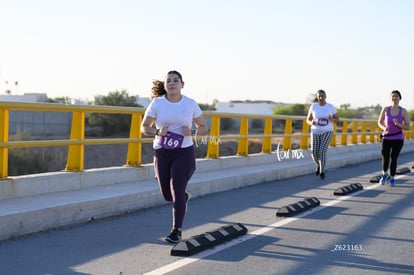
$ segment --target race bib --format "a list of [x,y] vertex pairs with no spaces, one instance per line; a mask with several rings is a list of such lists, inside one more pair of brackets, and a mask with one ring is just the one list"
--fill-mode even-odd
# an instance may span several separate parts
[[329,120],[325,118],[319,118],[317,124],[319,126],[325,126],[329,124]]
[[166,132],[168,133],[164,136],[160,136],[160,140],[159,143],[162,148],[170,150],[173,149],[181,148],[181,146],[183,142],[184,136],[171,132]]

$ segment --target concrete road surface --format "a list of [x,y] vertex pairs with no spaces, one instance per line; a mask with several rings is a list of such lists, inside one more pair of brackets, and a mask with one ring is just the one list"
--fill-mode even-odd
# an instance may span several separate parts
[[[16,275],[65,274],[127,275],[146,274],[343,274],[414,274],[414,172],[397,176],[397,188],[369,183],[370,178],[379,174],[381,165],[379,160],[358,165],[326,171],[327,178],[323,182],[313,174],[285,180],[266,183],[194,199],[190,203],[183,230],[183,237],[187,238],[234,223],[240,223],[248,228],[248,234],[190,257],[169,256],[173,245],[164,242],[164,238],[171,228],[171,206],[164,206],[131,213],[121,216],[48,232],[35,234],[17,239],[0,242],[0,274]],[[309,197],[317,197],[322,205],[297,216],[286,218],[276,217],[276,212],[282,207]],[[347,196],[334,196],[333,192],[338,188],[353,183],[361,183],[365,189]],[[413,172],[414,158],[412,153],[400,155],[399,167],[409,167]]]

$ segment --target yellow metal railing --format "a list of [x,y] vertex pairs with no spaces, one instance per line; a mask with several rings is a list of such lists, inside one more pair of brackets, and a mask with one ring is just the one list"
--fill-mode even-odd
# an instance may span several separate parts
[[[128,148],[125,165],[139,167],[142,163],[142,143],[152,143],[153,137],[141,138],[140,126],[145,108],[105,106],[70,105],[39,103],[0,102],[0,178],[8,178],[8,149],[13,148],[48,147],[55,146],[68,146],[68,151],[65,171],[84,171],[84,146],[102,144],[128,144]],[[306,123],[306,118],[301,116],[236,114],[211,112],[202,113],[211,119],[209,136],[205,137],[195,137],[195,139],[202,139],[208,142],[206,158],[218,158],[220,142],[227,140],[237,140],[238,144],[237,155],[242,156],[248,156],[249,141],[253,139],[260,139],[262,143],[262,153],[272,153],[272,144],[279,143],[283,144],[283,150],[292,149],[293,141],[298,139],[299,149],[307,149],[309,145],[309,127]],[[9,114],[10,110],[50,112],[67,112],[73,114],[69,139],[55,140],[9,141]],[[129,138],[117,138],[85,139],[85,113],[97,113],[126,114],[131,115],[131,121]],[[341,127],[335,125],[335,134],[330,146],[378,142],[380,131],[375,120],[349,119],[342,118],[340,122]],[[239,120],[239,134],[220,134],[222,119],[227,119]],[[260,134],[249,134],[249,122],[253,119],[263,122],[264,126],[260,128]],[[410,131],[405,131],[406,139],[414,139],[414,124]],[[301,130],[294,132],[293,122],[301,124]],[[275,130],[273,124],[276,120],[284,129]]]

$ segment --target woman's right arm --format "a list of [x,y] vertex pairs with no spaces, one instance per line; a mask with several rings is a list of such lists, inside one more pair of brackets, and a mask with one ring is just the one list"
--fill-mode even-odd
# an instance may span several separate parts
[[141,133],[143,133],[145,135],[151,136],[155,136],[157,133],[157,129],[156,129],[153,127],[152,127],[155,121],[155,118],[149,116],[145,116],[143,121],[141,125]]
[[378,121],[378,125],[382,130],[386,130],[387,127],[386,126],[384,120],[385,122],[385,108],[383,108],[379,116]]
[[306,121],[308,125],[312,126],[314,124],[313,119],[313,117],[311,108],[310,106],[308,113]]

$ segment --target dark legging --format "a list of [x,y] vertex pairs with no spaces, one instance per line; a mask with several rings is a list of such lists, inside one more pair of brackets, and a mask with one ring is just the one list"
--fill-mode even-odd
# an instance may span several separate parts
[[185,193],[188,182],[195,171],[196,166],[194,146],[172,150],[160,149],[155,150],[154,159],[155,176],[159,184],[160,190],[165,200],[172,202],[173,210],[173,228],[180,228],[182,227],[186,210],[186,195]]
[[388,166],[390,169],[390,175],[395,177],[397,165],[397,160],[404,143],[404,140],[391,140],[383,139],[381,148],[382,160],[382,168],[384,172],[388,172]]
[[326,154],[330,143],[333,136],[333,131],[329,131],[319,134],[311,134],[311,154],[312,158],[317,165],[320,173],[324,173],[325,166],[326,160]]

